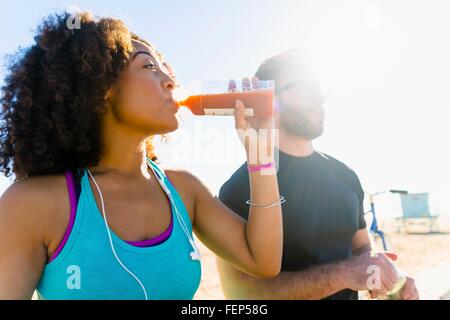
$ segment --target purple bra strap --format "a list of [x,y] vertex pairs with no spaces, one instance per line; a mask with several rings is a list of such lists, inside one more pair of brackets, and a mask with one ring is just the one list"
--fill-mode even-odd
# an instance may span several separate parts
[[65,172],[66,183],[68,189],[70,208],[70,214],[69,223],[65,233],[63,239],[51,257],[48,262],[53,261],[59,254],[65,245],[68,239],[74,224],[77,208],[77,198],[76,194],[74,178],[70,170]]

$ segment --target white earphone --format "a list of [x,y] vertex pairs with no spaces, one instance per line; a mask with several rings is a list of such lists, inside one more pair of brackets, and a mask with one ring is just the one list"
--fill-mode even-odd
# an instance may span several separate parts
[[[191,234],[190,234],[186,225],[183,218],[179,212],[173,200],[171,192],[169,188],[165,185],[162,177],[152,168],[153,171],[158,180],[159,183],[161,187],[165,192],[167,194],[172,206],[175,210],[175,212],[182,228],[188,239],[194,251],[190,253],[189,257],[190,255],[191,260],[195,260],[200,261],[201,258],[201,254]],[[148,166],[151,167],[151,165]]]
[[[183,218],[179,212],[177,206],[173,200],[171,192],[168,187],[164,183],[163,178],[153,168],[149,162],[148,165],[152,170],[154,174],[157,178],[158,182],[167,195],[174,210],[181,227],[187,237],[190,244],[194,251],[190,252],[189,257],[192,260],[197,261],[201,261],[201,253],[196,244],[192,236],[189,232]],[[88,173],[92,179],[98,191],[100,197],[102,208],[102,212],[109,239],[111,249],[115,258],[124,270],[128,273],[138,282],[142,289],[146,300],[148,300],[147,290],[138,277],[127,268],[120,259],[117,254],[114,247],[108,222],[106,217],[103,197],[100,189],[96,181],[91,173],[87,167],[86,169]]]

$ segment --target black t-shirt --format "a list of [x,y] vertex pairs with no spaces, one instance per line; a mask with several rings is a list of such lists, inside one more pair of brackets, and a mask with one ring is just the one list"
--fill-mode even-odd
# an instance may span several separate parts
[[[328,263],[350,257],[352,253],[352,239],[357,230],[366,228],[363,205],[364,193],[357,175],[344,164],[329,156],[315,151],[310,156],[302,157],[295,157],[279,151],[278,168],[277,174],[280,193],[287,201],[282,205],[284,238],[282,265],[282,271],[301,271],[316,265]],[[249,198],[249,175],[245,162],[220,189],[219,198],[227,206],[247,221],[250,207],[245,203]],[[357,299],[357,292],[350,290],[342,290],[326,299]]]

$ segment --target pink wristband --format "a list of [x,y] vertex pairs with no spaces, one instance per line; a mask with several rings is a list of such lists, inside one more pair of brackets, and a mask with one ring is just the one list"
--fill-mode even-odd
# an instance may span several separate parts
[[263,169],[271,168],[275,166],[275,164],[274,162],[270,162],[270,163],[259,165],[248,165],[247,167],[249,172],[257,172],[262,170]]

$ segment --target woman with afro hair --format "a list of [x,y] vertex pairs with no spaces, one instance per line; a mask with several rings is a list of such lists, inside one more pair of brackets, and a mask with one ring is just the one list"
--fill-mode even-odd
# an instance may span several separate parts
[[[200,255],[192,236],[192,232],[216,254],[244,272],[261,277],[275,276],[279,273],[282,253],[282,224],[280,196],[272,161],[269,165],[258,157],[249,165],[251,190],[251,198],[247,203],[251,215],[247,222],[225,206],[194,176],[186,171],[173,169],[164,171],[156,165],[151,142],[151,136],[166,134],[177,129],[177,105],[172,96],[176,83],[170,67],[152,45],[132,33],[121,20],[114,18],[94,18],[90,13],[82,12],[75,16],[65,13],[48,16],[38,27],[34,43],[11,57],[1,96],[0,141],[0,170],[6,177],[15,176],[13,183],[0,198],[0,299],[30,299],[35,291],[40,299],[192,299],[199,285],[201,273]],[[236,101],[235,125],[238,132],[273,128],[273,119],[246,118],[243,102]],[[257,142],[268,154],[273,154],[273,141],[260,135]],[[249,158],[249,142],[241,138]],[[75,18],[79,25],[72,28],[69,22]]]

